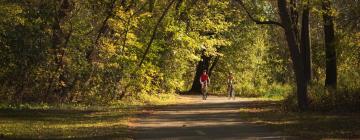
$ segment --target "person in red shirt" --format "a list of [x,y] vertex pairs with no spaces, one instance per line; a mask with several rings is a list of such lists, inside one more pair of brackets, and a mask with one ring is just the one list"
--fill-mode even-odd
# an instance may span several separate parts
[[205,69],[200,77],[200,83],[203,90],[204,86],[209,84],[210,82],[210,80],[206,70]]

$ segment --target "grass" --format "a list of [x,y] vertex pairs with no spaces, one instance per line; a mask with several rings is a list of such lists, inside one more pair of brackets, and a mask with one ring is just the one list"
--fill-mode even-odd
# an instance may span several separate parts
[[154,96],[142,95],[136,99],[132,98],[128,98],[123,101],[117,101],[105,106],[92,106],[68,104],[55,105],[41,104],[25,104],[14,106],[4,104],[0,105],[0,139],[75,139],[73,140],[82,139],[110,139],[114,138],[119,139],[129,139],[129,131],[128,127],[129,119],[135,115],[139,108],[150,104],[155,105],[164,104],[168,104],[176,102],[176,96],[171,94],[166,95],[160,95]]
[[275,129],[284,133],[291,136],[299,136],[305,138],[313,139],[328,138],[360,138],[360,113],[336,113],[306,112],[286,112],[281,110],[281,101],[267,101],[260,101],[252,102],[238,110],[240,112],[241,118],[249,122],[267,126],[272,129]]
[[3,138],[16,139],[70,139],[68,138],[77,139],[88,138],[107,137],[105,138],[114,137],[119,137],[126,138],[127,132],[127,120],[131,115],[130,110],[122,109],[110,109],[105,107],[100,110],[84,109],[80,110],[74,109],[63,109],[55,110],[51,109],[47,110],[41,109],[24,109],[20,110],[8,109],[4,109],[0,110],[0,133]]
[[[129,98],[131,99],[129,100],[134,100],[138,101],[137,103],[141,105],[162,105],[175,104],[182,101],[183,100],[178,100],[178,95],[174,94],[157,94],[153,95],[145,94],[140,94],[136,97]],[[136,98],[137,99],[132,99],[132,98]]]

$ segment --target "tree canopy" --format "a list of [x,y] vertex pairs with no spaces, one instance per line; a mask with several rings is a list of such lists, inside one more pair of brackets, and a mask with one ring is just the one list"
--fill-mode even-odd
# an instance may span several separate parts
[[331,0],[316,0],[312,1],[284,0],[271,1],[255,0],[51,0],[0,0],[0,7],[0,96],[0,100],[13,103],[32,102],[61,102],[104,103],[129,97],[136,97],[146,94],[152,95],[191,92],[199,92],[198,78],[202,70],[208,70],[212,81],[210,88],[211,94],[226,94],[226,82],[229,72],[233,73],[235,81],[235,93],[241,96],[250,96],[285,97],[298,108],[305,110],[310,107],[319,108],[329,105],[334,107],[345,104],[350,107],[360,102],[360,44],[359,9],[360,5],[358,0],[339,1]]

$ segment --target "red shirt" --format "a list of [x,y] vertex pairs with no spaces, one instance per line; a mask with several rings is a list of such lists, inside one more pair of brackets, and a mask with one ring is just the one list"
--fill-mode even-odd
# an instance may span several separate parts
[[203,81],[208,81],[208,75],[206,74],[202,74],[200,78],[200,79],[203,83]]

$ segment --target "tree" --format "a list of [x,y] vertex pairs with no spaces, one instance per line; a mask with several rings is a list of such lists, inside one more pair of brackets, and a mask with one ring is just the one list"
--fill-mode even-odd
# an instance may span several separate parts
[[[201,58],[199,62],[197,63],[194,77],[192,81],[192,85],[190,91],[191,92],[195,92],[200,93],[201,89],[201,84],[200,86],[199,79],[203,70],[207,70],[210,77],[212,72],[212,71],[216,65],[220,58],[219,57],[220,55],[219,50],[224,47],[229,46],[230,43],[228,39],[225,35],[232,24],[227,20],[226,14],[222,13],[226,10],[229,10],[229,2],[225,1],[219,1],[211,0],[206,2],[198,2],[197,6],[202,8],[196,8],[198,9],[193,8],[189,10],[190,16],[188,17],[192,17],[190,27],[193,32],[197,32],[199,35],[201,45],[197,46],[201,49],[199,54]],[[194,6],[193,4],[189,6]]]
[[310,5],[309,0],[306,1],[308,2],[304,2],[303,5],[302,17],[301,30],[301,37],[300,48],[304,63],[304,70],[305,76],[307,81],[310,82],[312,78],[312,67],[311,50],[310,31],[309,17],[310,15]]
[[[308,80],[309,70],[305,70],[305,64],[307,64],[307,69],[311,69],[310,63],[305,63],[305,59],[310,55],[309,47],[309,30],[305,27],[309,24],[307,20],[308,16],[308,8],[305,8],[303,19],[303,23],[306,25],[302,25],[302,32],[301,30],[303,36],[300,38],[304,39],[299,43],[298,30],[298,16],[296,8],[297,4],[297,0],[291,0],[289,6],[287,0],[278,0],[277,2],[281,23],[274,21],[269,20],[263,21],[256,19],[252,16],[246,8],[244,3],[240,0],[237,0],[240,4],[245,10],[250,18],[252,20],[258,24],[272,24],[277,25],[283,28],[284,32],[287,42],[288,49],[290,50],[290,54],[293,65],[293,69],[295,74],[295,79],[297,87],[297,96],[298,106],[300,110],[306,110],[308,107],[308,99],[307,92]],[[300,46],[304,47],[304,51],[300,51]],[[310,58],[307,62],[309,62]]]
[[308,107],[307,86],[308,83],[305,77],[305,75],[304,70],[305,72],[304,63],[301,53],[300,53],[298,44],[296,41],[296,35],[293,26],[293,22],[287,8],[287,4],[286,0],[278,0],[278,5],[281,22],[284,26],[285,33],[288,46],[293,64],[293,68],[295,73],[295,77],[297,88],[297,94],[299,109],[302,110],[306,110]]
[[205,69],[209,74],[210,63],[211,64],[210,62],[212,57],[206,55],[205,52],[207,50],[202,50],[201,57],[201,59],[196,66],[196,71],[195,75],[190,92],[194,92],[201,93],[201,85],[199,81],[200,77]]
[[[66,29],[60,28],[66,24],[66,20],[70,15],[71,11],[73,10],[72,1],[68,0],[64,0],[60,1],[55,1],[55,3],[60,3],[54,5],[59,5],[58,10],[55,14],[53,18],[54,18],[53,28],[52,43],[52,47],[54,50],[54,63],[55,69],[53,74],[50,78],[49,88],[48,86],[47,94],[51,94],[55,91],[58,95],[62,97],[62,101],[64,99],[66,95],[65,86],[66,79],[64,75],[65,69],[64,71],[65,63],[64,65],[65,50],[68,45],[69,40],[72,34],[72,29],[69,29],[68,33],[67,34],[65,30]],[[59,80],[55,82],[54,80]]]
[[325,43],[326,63],[326,73],[325,86],[334,89],[336,89],[337,83],[337,67],[336,60],[337,62],[336,56],[335,43],[335,34],[333,16],[330,0],[322,0],[323,16],[323,23],[324,31]]

